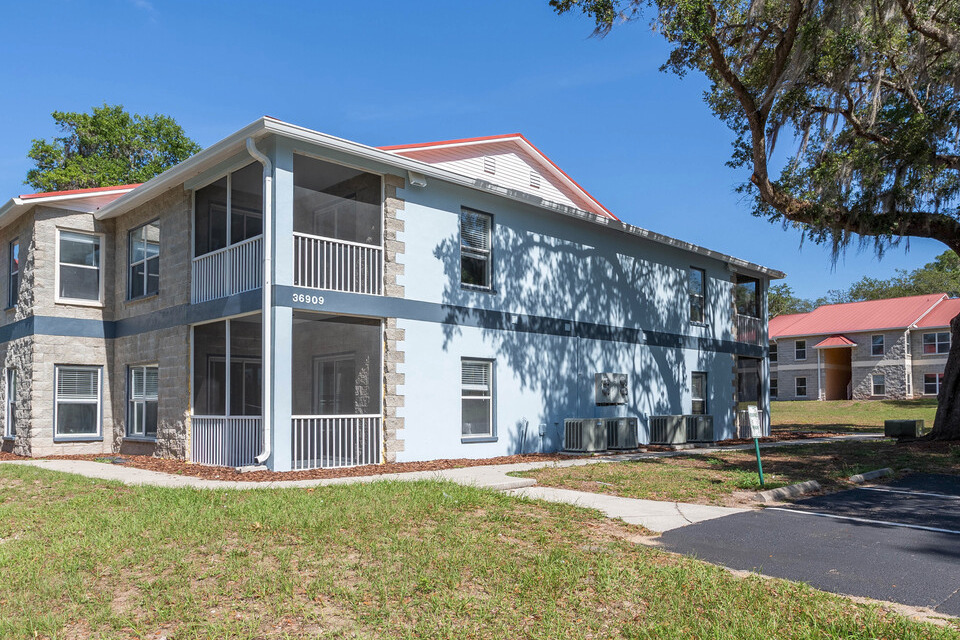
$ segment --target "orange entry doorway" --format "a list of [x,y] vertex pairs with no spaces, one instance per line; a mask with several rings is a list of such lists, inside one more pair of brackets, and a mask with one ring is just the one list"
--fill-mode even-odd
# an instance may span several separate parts
[[851,369],[852,347],[840,347],[838,348],[827,348],[821,349],[821,362],[824,378],[824,384],[825,400],[849,400],[851,395],[851,382],[852,378]]

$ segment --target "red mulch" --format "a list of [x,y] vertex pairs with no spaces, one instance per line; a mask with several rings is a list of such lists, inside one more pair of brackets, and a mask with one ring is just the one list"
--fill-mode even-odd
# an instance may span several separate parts
[[[393,463],[332,469],[320,469],[284,472],[258,471],[242,473],[232,468],[205,466],[179,460],[138,455],[112,454],[98,454],[47,456],[42,459],[54,459],[99,460],[114,459],[119,463],[138,468],[172,474],[198,477],[206,479],[262,482],[282,480],[299,480],[365,476],[422,471],[434,471],[477,466],[565,460],[581,456],[554,453],[550,454],[526,454],[479,459],[448,459],[419,462]],[[821,432],[800,432],[790,431],[762,438],[761,442],[791,441],[848,434]],[[950,443],[924,441],[904,443],[908,446],[938,449],[945,447]],[[0,451],[0,461],[30,459],[7,452]],[[649,445],[643,447],[642,451],[672,451],[674,447]],[[752,439],[724,440],[722,445],[750,444]]]

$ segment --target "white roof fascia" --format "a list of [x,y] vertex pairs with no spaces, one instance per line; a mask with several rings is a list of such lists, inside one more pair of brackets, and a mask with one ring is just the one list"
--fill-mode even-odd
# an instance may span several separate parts
[[319,146],[426,175],[438,179],[556,212],[569,217],[604,226],[639,237],[718,260],[772,279],[785,278],[785,273],[731,256],[602,216],[511,189],[483,180],[473,178],[393,153],[270,118],[264,117],[168,170],[99,210],[95,216],[99,219],[113,218],[127,212],[175,185],[185,182],[235,152],[234,147],[242,145],[247,137],[260,138],[270,134]]

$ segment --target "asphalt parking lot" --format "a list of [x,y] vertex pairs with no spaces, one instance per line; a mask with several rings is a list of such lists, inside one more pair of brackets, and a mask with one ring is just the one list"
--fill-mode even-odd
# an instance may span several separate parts
[[882,486],[865,487],[797,501],[793,505],[731,515],[665,532],[660,540],[665,549],[733,568],[804,582],[827,591],[927,607],[948,615],[960,617],[960,476],[916,474]]

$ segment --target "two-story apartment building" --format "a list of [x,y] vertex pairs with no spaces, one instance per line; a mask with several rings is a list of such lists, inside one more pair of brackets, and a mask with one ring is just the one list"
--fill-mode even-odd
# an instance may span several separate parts
[[945,293],[822,306],[811,312],[774,317],[769,323],[770,342],[771,396],[781,400],[903,399],[938,394],[951,341],[950,322],[960,311],[960,299],[949,299]]
[[[23,455],[122,452],[178,457],[204,464],[245,465],[255,462],[282,470],[558,450],[565,417],[636,416],[645,442],[650,415],[712,414],[717,439],[734,437],[744,404],[767,405],[766,288],[782,273],[621,222],[519,134],[376,149],[265,117],[142,185],[17,197],[0,207],[0,248],[9,271],[0,288],[8,307],[0,316],[0,355],[4,368],[4,449]],[[624,404],[603,404],[595,395],[596,372],[627,373]]]

